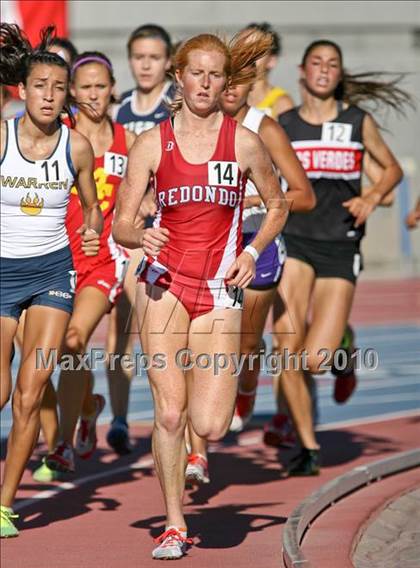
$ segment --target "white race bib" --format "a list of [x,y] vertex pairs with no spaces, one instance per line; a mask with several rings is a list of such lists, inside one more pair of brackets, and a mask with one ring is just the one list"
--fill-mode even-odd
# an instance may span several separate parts
[[324,122],[322,129],[322,141],[328,143],[334,142],[343,143],[347,143],[351,141],[351,138],[353,126],[352,124],[332,122]]
[[114,175],[118,177],[124,177],[128,161],[127,156],[111,152],[105,152],[104,161],[104,169],[106,174],[110,175]]
[[233,187],[237,186],[238,182],[238,172],[239,170],[237,162],[213,161],[208,161],[208,178],[209,184],[214,186]]

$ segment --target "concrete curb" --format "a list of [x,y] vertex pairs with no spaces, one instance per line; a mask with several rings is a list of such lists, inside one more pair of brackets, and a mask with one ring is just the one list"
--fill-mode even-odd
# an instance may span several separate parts
[[412,468],[420,466],[420,448],[399,453],[391,457],[368,464],[364,466],[359,466],[327,483],[304,500],[293,510],[286,523],[283,531],[282,548],[283,561],[286,568],[311,568],[310,562],[304,555],[300,547],[305,533],[310,527],[312,522],[327,508],[347,495],[375,481],[379,481],[383,478]]

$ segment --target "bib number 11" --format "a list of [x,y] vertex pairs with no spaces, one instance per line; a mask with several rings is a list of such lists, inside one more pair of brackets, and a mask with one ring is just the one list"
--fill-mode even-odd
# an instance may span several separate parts
[[237,186],[238,180],[238,165],[236,162],[210,161],[208,164],[208,180],[210,185],[218,185],[232,187]]

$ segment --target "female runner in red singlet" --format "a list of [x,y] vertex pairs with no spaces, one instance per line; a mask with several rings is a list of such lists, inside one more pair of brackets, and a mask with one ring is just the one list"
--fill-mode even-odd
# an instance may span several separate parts
[[[219,98],[227,83],[245,82],[254,78],[254,70],[249,68],[270,46],[266,38],[253,44],[245,38],[234,39],[229,47],[216,36],[204,34],[186,41],[177,52],[175,61],[176,77],[182,95],[175,101],[173,117],[139,136],[131,152],[127,175],[120,189],[113,233],[117,242],[129,248],[143,246],[146,256],[138,271],[137,304],[138,320],[143,351],[153,360],[149,375],[155,406],[155,420],[153,434],[153,454],[164,497],[167,516],[166,530],[159,538],[152,557],[161,559],[180,558],[184,553],[188,540],[182,508],[186,461],[184,433],[188,417],[196,434],[208,440],[217,440],[226,432],[232,416],[237,388],[231,360],[239,355],[242,290],[253,280],[257,256],[281,230],[287,217],[286,204],[270,160],[259,138],[219,110]],[[242,252],[241,239],[242,202],[247,175],[253,179],[267,207],[266,218],[254,240]],[[158,213],[153,229],[135,230],[135,215],[152,174],[154,179]],[[192,371],[186,381],[185,369]]]
[[[76,354],[85,353],[89,339],[102,317],[110,311],[121,293],[128,257],[123,249],[112,240],[111,231],[116,195],[126,168],[128,149],[135,139],[134,135],[109,119],[108,110],[112,100],[112,92],[115,81],[111,61],[100,52],[86,52],[79,55],[73,63],[71,93],[79,107],[75,128],[90,140],[95,154],[95,178],[98,197],[104,217],[104,230],[102,234],[100,251],[95,261],[88,262],[78,254],[79,238],[76,230],[80,221],[81,210],[77,191],[73,187],[66,223],[73,255],[74,264],[78,274],[75,307],[66,336],[66,346],[69,353]],[[91,370],[62,370],[60,375],[58,397],[60,409],[60,429],[58,446],[47,456],[46,465],[52,470],[64,472],[74,471],[73,437],[79,415],[81,419],[75,448],[78,455],[86,460],[96,448],[96,421],[105,403],[102,395],[92,395],[93,377]]]

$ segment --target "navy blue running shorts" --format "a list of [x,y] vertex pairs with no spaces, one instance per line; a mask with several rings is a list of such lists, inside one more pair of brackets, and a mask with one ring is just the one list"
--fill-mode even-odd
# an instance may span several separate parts
[[69,246],[45,255],[27,258],[0,258],[0,316],[13,318],[19,320],[22,311],[34,305],[47,306],[63,310],[71,314],[73,310],[73,306],[76,280],[76,273],[73,269],[72,255]]

